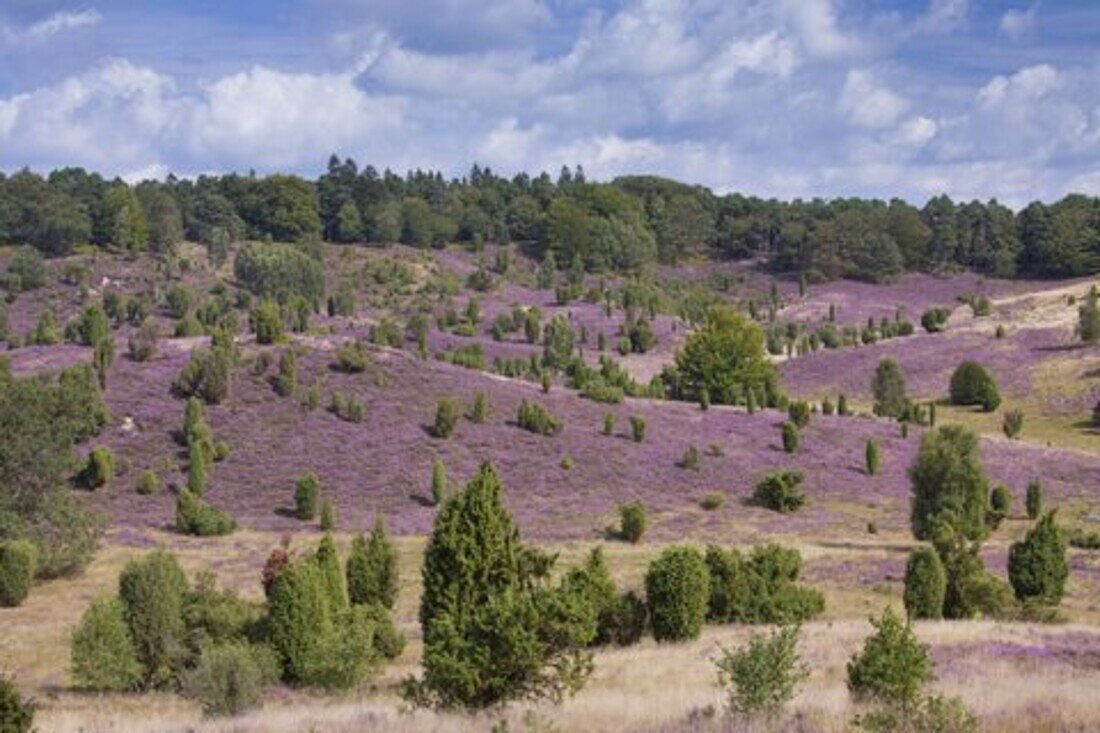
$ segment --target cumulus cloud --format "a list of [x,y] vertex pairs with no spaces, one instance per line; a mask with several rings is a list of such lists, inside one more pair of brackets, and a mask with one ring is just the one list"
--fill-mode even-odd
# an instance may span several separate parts
[[1000,32],[1011,39],[1018,39],[1029,33],[1035,25],[1038,8],[1038,4],[1032,4],[1025,10],[1011,9],[1005,12],[1000,18],[999,27]]
[[789,21],[798,32],[804,46],[811,55],[823,57],[833,57],[848,54],[858,49],[859,43],[855,37],[841,30],[832,0],[780,0],[779,7]]
[[852,69],[847,75],[838,103],[838,108],[848,116],[855,125],[871,128],[881,128],[893,125],[909,106],[908,100],[884,86],[878,84],[871,73],[865,70]]

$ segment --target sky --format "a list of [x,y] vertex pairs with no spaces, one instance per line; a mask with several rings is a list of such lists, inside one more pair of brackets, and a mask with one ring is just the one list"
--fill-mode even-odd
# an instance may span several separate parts
[[576,0],[195,0],[183,2],[0,0],[0,170],[78,165],[131,180],[234,171],[320,173],[332,153],[383,169],[433,168],[460,177],[476,162],[504,175],[582,165],[590,179],[651,172],[714,188],[771,197],[896,196],[919,202],[944,191],[956,199],[996,199],[1014,206],[1076,192],[1100,195],[1100,3],[1096,0],[697,0],[631,0],[596,2]]

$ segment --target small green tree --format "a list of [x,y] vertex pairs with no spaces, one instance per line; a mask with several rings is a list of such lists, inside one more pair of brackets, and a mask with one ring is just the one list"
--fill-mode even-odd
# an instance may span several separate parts
[[646,420],[642,415],[632,415],[630,418],[631,432],[634,442],[643,442],[645,438],[647,425]]
[[377,516],[368,542],[362,535],[357,536],[353,542],[346,569],[348,594],[350,602],[355,605],[377,604],[387,609],[392,609],[396,600],[398,584],[398,569],[396,552],[386,530],[382,516]]
[[922,540],[941,541],[936,535],[943,531],[970,539],[981,539],[985,532],[985,518],[988,506],[988,482],[983,469],[977,436],[967,428],[955,425],[947,425],[928,432],[923,436],[920,448],[909,471],[912,487],[912,495],[910,523],[916,538]]
[[718,668],[719,681],[727,690],[727,708],[732,714],[749,718],[761,717],[774,721],[793,698],[798,688],[809,677],[809,669],[802,661],[797,648],[800,631],[797,626],[784,626],[769,635],[753,633],[746,645],[738,649],[720,648],[720,656],[715,661]]
[[917,701],[921,685],[932,678],[933,672],[927,649],[919,643],[911,629],[888,607],[878,619],[870,619],[875,632],[866,639],[862,650],[851,658],[847,666],[847,683],[850,691],[858,700],[868,700],[906,708]]
[[435,437],[443,439],[448,439],[454,435],[460,412],[457,401],[452,397],[445,397],[438,400],[432,432]]
[[868,475],[873,476],[877,474],[880,466],[880,455],[877,442],[872,439],[868,439],[866,443],[865,452],[865,462]]
[[1006,437],[1013,439],[1019,436],[1022,431],[1024,423],[1024,415],[1022,411],[1018,409],[1011,409],[1004,412],[1002,424],[1002,429]]
[[1011,511],[1012,495],[1009,489],[1004,484],[998,484],[992,490],[990,494],[990,507],[987,518],[987,522],[992,530],[996,530],[1004,519],[1008,517]]
[[697,549],[690,547],[671,547],[666,549],[650,565],[645,577],[646,597],[650,612],[650,620],[654,638],[658,641],[677,641],[698,638],[705,620],[710,590],[710,578],[703,556]]
[[15,607],[21,605],[28,595],[37,570],[38,548],[32,542],[25,540],[11,540],[0,544],[0,607]]
[[1020,542],[1015,543],[1010,547],[1008,563],[1008,576],[1016,596],[1021,601],[1033,600],[1044,604],[1057,605],[1061,600],[1069,570],[1066,559],[1066,540],[1062,530],[1055,521],[1055,512],[1051,511],[1044,515]]
[[246,643],[237,641],[212,646],[204,650],[196,666],[184,675],[181,686],[183,694],[200,702],[205,714],[211,716],[230,716],[239,715],[262,704],[264,682],[264,673],[254,648]]
[[36,706],[33,700],[23,698],[13,679],[6,675],[0,675],[0,729],[5,733],[31,733],[36,710]]
[[975,361],[963,361],[952,374],[950,385],[950,401],[956,405],[980,405],[985,412],[993,412],[1000,405],[1000,398],[996,383],[989,371],[981,364]]
[[619,533],[621,538],[626,541],[635,544],[641,540],[647,528],[647,513],[644,505],[638,501],[625,504],[619,506],[620,519],[620,528]]
[[257,344],[273,344],[282,337],[283,326],[279,306],[274,300],[264,299],[253,310],[250,316],[251,327],[256,336]]
[[613,413],[608,412],[604,414],[603,431],[604,435],[611,436],[614,432],[616,423],[616,419]]
[[123,605],[117,597],[105,596],[97,599],[85,610],[71,638],[71,674],[76,685],[82,688],[101,691],[126,691],[135,689],[142,678],[143,672],[130,632],[125,620]]
[[809,424],[811,415],[811,409],[808,402],[801,400],[792,400],[788,405],[788,414],[790,422],[800,429],[805,427]]
[[785,421],[781,426],[781,438],[784,451],[788,453],[793,453],[797,451],[800,443],[800,435],[797,425],[789,421]]
[[947,580],[943,564],[937,552],[928,547],[918,547],[911,552],[906,568],[903,599],[907,614],[910,619],[937,619],[942,617]]
[[329,608],[335,611],[348,606],[348,598],[344,576],[335,542],[331,534],[326,532],[319,543],[317,551],[313,557],[313,561],[321,571],[322,577],[329,600]]
[[470,415],[470,420],[475,423],[480,424],[487,421],[489,413],[489,401],[485,392],[477,392]]
[[800,471],[788,471],[769,472],[758,482],[752,499],[760,505],[781,513],[788,513],[796,511],[806,503],[807,497],[798,487],[804,481],[804,474]]
[[335,530],[336,524],[336,515],[334,507],[330,499],[326,497],[322,500],[319,524],[321,530],[325,532],[330,532]]
[[1043,506],[1043,493],[1041,483],[1037,480],[1033,480],[1028,484],[1026,492],[1026,510],[1029,519],[1034,520],[1041,514]]
[[1098,302],[1100,295],[1095,285],[1090,288],[1083,304],[1078,308],[1078,326],[1077,330],[1083,342],[1087,344],[1092,344],[1100,340],[1100,306]]
[[447,491],[447,477],[445,467],[441,459],[437,456],[433,462],[431,482],[431,495],[434,506],[440,506],[446,497]]
[[300,476],[296,483],[295,494],[295,513],[298,519],[304,521],[312,521],[317,517],[320,488],[320,479],[313,473]]
[[295,390],[297,382],[297,358],[293,349],[286,349],[280,356],[278,368],[278,373],[274,381],[274,388],[277,394],[284,397],[292,395]]
[[874,409],[876,414],[885,417],[898,417],[906,407],[906,388],[904,375],[896,362],[891,359],[882,359],[878,365],[872,383],[872,390],[875,401]]
[[123,606],[123,613],[143,671],[143,684],[148,687],[157,687],[169,683],[181,669],[186,656],[183,604],[188,585],[183,571],[174,555],[166,551],[156,550],[141,558],[130,561],[119,575],[119,597]]

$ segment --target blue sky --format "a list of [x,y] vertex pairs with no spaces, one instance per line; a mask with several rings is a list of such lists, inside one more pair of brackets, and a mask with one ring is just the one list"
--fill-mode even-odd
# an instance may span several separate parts
[[595,178],[650,171],[713,187],[779,197],[869,195],[922,200],[941,191],[963,199],[995,197],[1014,205],[1076,191],[1100,194],[1100,3],[1090,0],[925,0],[906,2],[838,0],[630,0],[596,3],[573,0],[305,0],[163,2],[0,0],[0,169],[80,165],[132,179],[236,170],[319,172],[332,151],[381,168],[432,167],[460,176],[474,160],[503,172],[550,170],[579,163]]

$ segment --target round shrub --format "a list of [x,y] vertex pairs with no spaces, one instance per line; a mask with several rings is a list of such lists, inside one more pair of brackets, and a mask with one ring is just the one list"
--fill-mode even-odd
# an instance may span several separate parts
[[999,484],[992,489],[990,496],[990,507],[988,515],[988,523],[992,529],[996,529],[1005,518],[1009,516],[1012,502],[1012,495],[1009,489],[1003,484]]
[[975,361],[964,361],[955,369],[950,382],[950,401],[956,405],[980,405],[984,411],[989,412],[996,410],[1000,403],[1000,398],[996,383],[989,371],[981,364]]
[[704,624],[710,592],[710,579],[703,555],[693,547],[672,547],[665,550],[650,566],[645,577],[646,597],[650,615],[650,622],[654,638],[658,641],[677,641],[697,638]]
[[647,529],[647,513],[644,505],[640,502],[633,502],[619,506],[620,518],[620,537],[627,542],[636,543],[640,541]]
[[183,607],[188,585],[183,571],[174,555],[162,550],[156,550],[142,558],[130,561],[119,575],[119,597],[123,606],[123,613],[143,671],[143,681],[146,686],[161,686],[171,681],[182,666],[185,647],[185,627],[183,617]]
[[38,548],[28,540],[14,540],[0,544],[0,606],[13,607],[21,605],[28,595],[37,570]]
[[182,691],[186,696],[198,701],[208,716],[233,716],[257,707],[262,703],[264,676],[261,666],[251,646],[242,642],[233,642],[210,647],[204,650],[196,667],[188,671],[182,681]]
[[115,460],[114,455],[109,448],[102,446],[95,446],[90,452],[79,477],[80,483],[87,488],[92,489],[103,487],[109,482],[115,471]]
[[645,418],[640,415],[634,415],[630,417],[631,430],[633,442],[641,442],[645,439],[647,424]]
[[433,435],[438,438],[447,439],[453,436],[459,417],[459,408],[458,403],[453,397],[444,397],[438,401],[432,431]]
[[938,554],[931,547],[921,547],[913,550],[907,563],[904,584],[904,604],[909,617],[915,619],[937,619],[942,617],[947,580],[943,564]]
[[76,686],[86,689],[101,691],[126,691],[135,689],[142,677],[143,671],[128,627],[124,617],[123,605],[117,597],[106,596],[97,599],[85,610],[71,638],[71,674]]
[[156,473],[149,468],[141,473],[138,480],[136,489],[138,494],[145,495],[155,494],[159,487],[159,480]]
[[1055,512],[1047,513],[1027,534],[1024,540],[1013,544],[1010,548],[1008,562],[1008,576],[1016,596],[1021,601],[1033,600],[1047,604],[1058,604],[1062,597],[1068,573],[1066,558],[1066,537],[1055,521]]
[[788,414],[790,422],[794,423],[799,428],[804,428],[809,424],[811,415],[811,410],[808,402],[801,400],[792,400],[788,406]]
[[932,678],[932,666],[927,650],[919,643],[910,627],[888,608],[879,619],[870,619],[876,631],[865,640],[863,649],[850,660],[847,666],[847,682],[849,690],[858,699],[867,699],[894,705],[909,705],[917,699],[921,685]]
[[129,355],[132,360],[138,362],[148,361],[157,353],[158,332],[155,322],[148,320],[129,336],[128,343]]
[[201,537],[226,535],[232,532],[236,527],[235,521],[222,511],[205,503],[202,498],[189,489],[185,489],[177,496],[176,519],[176,529],[182,533]]
[[781,513],[788,513],[798,510],[806,503],[806,495],[798,487],[804,479],[804,474],[800,471],[780,471],[767,474],[757,485],[753,498],[755,502],[760,505]]
[[265,299],[260,302],[252,312],[250,316],[251,327],[256,336],[257,344],[273,344],[282,336],[282,321],[278,304],[272,300]]

